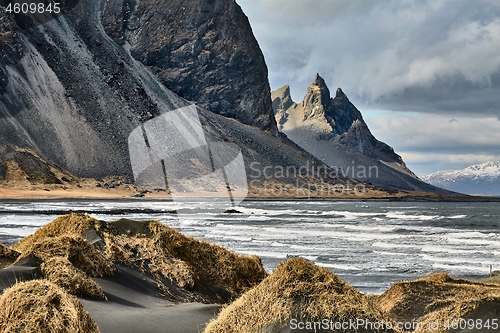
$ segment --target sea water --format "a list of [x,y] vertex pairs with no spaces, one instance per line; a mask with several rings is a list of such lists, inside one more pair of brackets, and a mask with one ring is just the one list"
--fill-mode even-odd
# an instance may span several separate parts
[[159,220],[190,236],[226,247],[239,253],[260,256],[266,270],[271,272],[278,263],[290,257],[302,257],[328,269],[363,292],[381,293],[396,281],[417,278],[435,272],[447,272],[454,277],[479,278],[488,276],[490,267],[500,269],[500,203],[394,202],[273,201],[246,201],[234,208],[241,213],[222,213],[216,210],[216,205],[197,202],[183,202],[181,219],[172,210],[179,207],[170,201],[152,200],[79,200],[59,201],[49,200],[45,201],[0,201],[0,243],[11,244],[32,233],[64,212],[73,211],[86,211],[95,218],[106,220],[122,218]]

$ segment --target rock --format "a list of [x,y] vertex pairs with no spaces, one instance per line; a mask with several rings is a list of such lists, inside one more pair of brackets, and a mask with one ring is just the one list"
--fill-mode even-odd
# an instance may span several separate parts
[[313,83],[309,86],[308,91],[302,103],[304,110],[304,120],[312,116],[321,114],[323,117],[329,107],[330,103],[330,92],[323,78],[318,74],[316,74],[316,77]]
[[183,98],[195,102],[208,110],[272,132],[277,131],[271,102],[267,68],[263,55],[255,38],[247,18],[238,4],[233,0],[193,0],[189,1],[171,0],[162,2],[150,0],[136,1],[111,0],[107,2],[103,15],[103,24],[107,33],[118,43],[128,43],[132,56],[146,65],[158,76],[163,84]]
[[273,101],[272,99],[273,107],[274,111],[277,112],[281,110],[286,110],[291,107],[294,103],[291,97],[289,85],[286,85],[281,88],[273,92]]
[[[16,146],[7,143],[0,138],[0,180],[5,180],[11,182],[19,182],[28,183],[33,185],[56,184],[61,184],[65,181],[73,178],[72,174],[53,164],[43,159],[34,151],[30,149],[22,149]],[[57,172],[60,178],[54,173]]]
[[[227,142],[239,147],[246,163],[251,160],[254,166],[247,171],[248,180],[256,184],[264,178],[262,170],[267,167],[280,166],[297,170],[304,166],[327,167],[281,134],[277,134],[270,96],[265,63],[246,18],[234,0],[153,1],[109,0],[81,0],[73,10],[39,29],[19,30],[13,22],[1,23],[0,62],[0,139],[21,148],[28,147],[50,165],[58,165],[78,177],[100,179],[113,175],[123,175],[128,183],[134,180],[128,143],[129,135],[143,124],[165,113],[191,105],[194,99],[198,104],[197,112],[206,142]],[[307,185],[307,178],[298,178],[293,173],[279,181]],[[342,184],[346,177],[332,177],[329,181]],[[205,174],[202,165],[199,170],[188,170],[194,175]],[[202,106],[219,113],[213,113]]]
[[414,173],[407,168],[402,158],[388,145],[376,139],[372,134],[364,120],[362,114],[350,101],[341,88],[337,89],[333,99],[325,80],[317,73],[315,79],[309,87],[302,103],[295,103],[291,100],[289,87],[285,86],[272,92],[272,97],[276,120],[279,125],[279,130],[285,133],[290,139],[338,172],[339,176],[347,176],[365,182],[365,186],[387,186],[405,190],[419,190],[440,193],[451,193],[427,184],[418,179]]
[[224,212],[226,214],[242,214],[242,212],[234,209],[230,209]]

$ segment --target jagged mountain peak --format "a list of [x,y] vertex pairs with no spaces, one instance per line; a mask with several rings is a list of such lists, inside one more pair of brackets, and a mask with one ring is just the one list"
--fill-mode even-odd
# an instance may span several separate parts
[[500,177],[500,161],[494,161],[492,162],[487,162],[471,166],[464,169],[463,172],[464,173],[476,175],[482,175],[489,176]]
[[[324,79],[318,72],[313,82],[308,88],[306,95],[301,103],[295,103],[291,102],[289,87],[285,86],[272,93],[273,105],[279,129],[300,146],[311,153],[330,166],[344,169],[353,168],[353,164],[363,168],[376,167],[383,171],[383,175],[373,178],[369,176],[363,177],[353,177],[362,180],[369,179],[375,184],[390,186],[406,189],[424,189],[427,185],[420,181],[406,166],[402,158],[388,145],[377,140],[370,131],[359,110],[353,105],[340,87],[336,90],[335,97],[331,97],[329,89]],[[399,172],[400,176],[393,176]]]
[[313,86],[317,86],[321,88],[325,88],[328,89],[328,88],[324,79],[319,73],[316,73],[316,75],[315,79],[311,85]]
[[306,94],[302,103],[303,111],[303,119],[305,120],[311,118],[320,118],[324,119],[326,113],[329,107],[331,98],[330,91],[324,79],[317,73],[314,81],[308,88],[307,94]]
[[289,85],[285,85],[275,91],[272,100],[272,105],[275,113],[276,112],[280,112],[280,110],[285,110],[291,107],[294,103],[291,97],[291,94]]
[[439,177],[446,180],[452,180],[457,179],[461,177],[467,177],[478,178],[482,177],[495,178],[500,178],[500,164],[499,160],[494,162],[487,162],[474,165],[465,168],[461,170],[445,170],[434,173],[423,177],[424,179],[429,180],[434,178]]
[[337,87],[336,93],[336,97],[346,97],[346,96],[340,87],[338,89]]

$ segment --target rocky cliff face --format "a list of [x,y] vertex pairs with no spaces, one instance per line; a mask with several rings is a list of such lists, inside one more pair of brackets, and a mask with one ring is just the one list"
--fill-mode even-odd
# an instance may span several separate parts
[[[169,75],[178,72],[186,74],[181,80],[185,87],[189,87],[189,76],[197,86],[196,76],[202,79],[205,105],[219,105],[221,112],[261,128],[253,127],[208,111],[199,105],[197,109],[204,134],[209,142],[233,142],[241,148],[247,166],[254,162],[253,174],[258,181],[264,176],[257,169],[275,165],[294,166],[298,169],[302,166],[321,163],[287,139],[272,132],[274,120],[269,118],[271,105],[263,63],[247,22],[234,1],[207,1],[197,12],[181,15],[193,2],[162,1],[134,2],[128,1],[83,0],[68,14],[30,29],[21,29],[9,15],[0,19],[0,136],[11,148],[0,150],[0,177],[4,178],[13,170],[11,161],[23,164],[24,172],[38,162],[29,156],[13,153],[13,149],[29,149],[38,160],[52,161],[78,177],[102,178],[112,175],[123,175],[133,180],[129,152],[128,139],[130,132],[162,114],[191,104],[162,85],[161,71],[156,71],[154,66],[145,66],[139,59],[148,64],[148,56],[142,57],[140,50],[150,43],[151,49],[160,51],[161,58],[173,65]],[[175,32],[165,31],[163,25],[155,26],[162,31],[155,33],[152,26],[141,26],[148,33],[132,35],[134,18],[130,16],[123,17],[124,30],[130,40],[120,40],[113,32],[116,16],[109,20],[113,6],[118,6],[123,15],[132,13],[132,9],[121,11],[128,7],[147,12],[138,16],[141,23],[150,15],[153,21],[172,15],[168,30],[176,19],[180,25]],[[190,42],[207,49],[213,62],[202,68],[177,54],[189,51]],[[206,30],[208,44],[195,38],[200,27]],[[15,159],[18,155],[32,162],[25,164]],[[232,26],[234,38],[225,38]],[[209,77],[216,79],[214,85],[206,84]],[[223,104],[222,96],[227,96],[230,104]],[[171,44],[161,44],[164,39],[171,40]],[[223,74],[235,70],[238,75]],[[229,12],[227,16],[221,15],[225,9]],[[244,72],[249,74],[249,78],[242,78]]]
[[[301,113],[300,118],[302,118],[304,125],[308,123],[321,129],[317,138],[319,140],[325,140],[339,143],[351,151],[360,153],[367,156],[380,159],[388,163],[398,164],[402,169],[406,168],[405,164],[400,156],[396,154],[392,148],[384,143],[377,140],[371,133],[362,116],[361,112],[352,104],[344,93],[341,88],[337,89],[335,97],[331,98],[330,91],[322,77],[318,73],[315,79],[308,89],[303,101],[298,107],[294,113]],[[274,104],[277,108],[278,122],[282,122],[282,115],[289,113],[287,110],[294,105],[290,97],[289,87],[288,90],[273,94]],[[290,128],[290,126],[280,125],[281,131],[286,127]],[[302,126],[303,124],[295,124],[296,128]],[[278,101],[289,101],[285,103]]]
[[109,0],[103,13],[103,23],[105,30],[117,43],[126,45],[133,57],[149,67],[166,87],[185,99],[196,102],[201,106],[211,111],[269,131],[277,132],[271,104],[267,69],[263,55],[253,34],[248,19],[234,0],[171,0],[167,1],[149,0]]
[[289,87],[285,86],[273,92],[272,97],[275,114],[279,129],[300,146],[333,168],[338,169],[340,174],[346,175],[363,181],[368,180],[374,184],[408,190],[421,190],[436,191],[436,189],[421,181],[408,169],[400,156],[394,152],[393,148],[375,138],[371,133],[360,112],[349,100],[339,87],[333,98],[323,78],[318,73],[315,79],[308,89],[307,93],[301,103],[295,103],[291,100]]

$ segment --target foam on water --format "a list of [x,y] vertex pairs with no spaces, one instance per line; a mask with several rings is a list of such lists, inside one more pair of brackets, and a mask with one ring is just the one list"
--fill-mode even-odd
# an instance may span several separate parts
[[[260,257],[264,257],[280,259],[285,259],[292,254],[268,251],[250,251],[246,250],[248,251],[238,251],[239,253],[249,255],[256,255]],[[298,256],[298,254],[295,254],[293,255]]]
[[422,260],[425,260],[430,261],[436,263],[456,263],[460,264],[469,263],[469,264],[473,263],[480,264],[480,265],[485,264],[483,259],[476,259],[468,258],[466,262],[464,262],[464,258],[443,257],[435,257],[427,255],[422,255]]
[[449,216],[446,218],[451,219],[462,219],[467,217],[467,215],[455,215],[453,216]]
[[401,244],[392,244],[381,242],[378,242],[371,244],[373,247],[387,248],[392,249],[404,249],[419,248],[421,247],[417,245]]
[[320,262],[317,262],[318,265],[327,268],[331,268],[335,270],[346,271],[361,271],[362,269],[353,265],[341,264],[332,264]]
[[424,252],[430,252],[434,253],[436,252],[452,254],[464,254],[468,255],[467,257],[471,255],[478,254],[487,254],[492,253],[491,251],[487,251],[474,249],[475,250],[460,249],[449,247],[440,246],[428,245],[429,246],[424,246],[421,251]]
[[483,246],[487,245],[492,247],[499,248],[500,248],[500,241],[494,241],[486,239],[473,239],[457,238],[453,238],[451,237],[446,239],[447,242],[453,244],[465,244]]
[[442,218],[442,216],[436,215],[408,215],[402,212],[399,212],[395,211],[393,212],[389,212],[386,214],[387,218],[393,219],[404,220],[418,220],[422,221],[431,220],[435,219]]
[[452,273],[458,275],[468,275],[466,274],[477,275],[478,273],[482,273],[482,275],[487,276],[489,273],[489,265],[451,265],[436,263],[432,265],[433,268]]
[[343,217],[348,220],[350,220],[362,217],[374,217],[379,216],[382,214],[380,213],[370,213],[360,212],[340,211],[333,210],[331,211],[322,212],[319,214],[324,215],[332,215],[336,216]]
[[398,253],[385,251],[373,251],[373,253],[378,254],[381,256],[403,256],[406,254],[402,253]]
[[[290,256],[301,256],[331,270],[353,285],[370,292],[381,292],[395,281],[420,277],[438,271],[447,271],[454,275],[483,276],[489,272],[489,265],[499,262],[500,250],[500,206],[496,204],[466,203],[369,203],[310,201],[246,201],[234,208],[242,214],[223,214],[216,210],[217,204],[185,201],[177,204],[183,209],[183,218],[179,221],[175,214],[168,213],[176,207],[171,201],[145,200],[123,201],[82,201],[64,202],[0,203],[0,241],[12,242],[33,232],[57,216],[49,211],[85,210],[98,219],[107,220],[126,218],[145,220],[157,219],[188,235],[221,245],[242,254],[259,255],[266,269],[272,271],[277,264]],[[121,214],[120,209],[138,210],[127,214]]]

